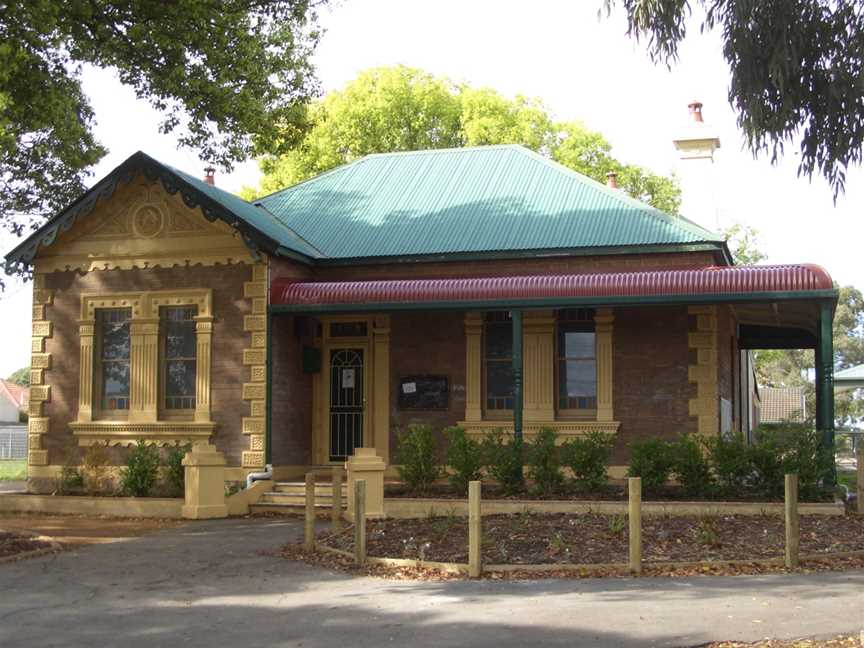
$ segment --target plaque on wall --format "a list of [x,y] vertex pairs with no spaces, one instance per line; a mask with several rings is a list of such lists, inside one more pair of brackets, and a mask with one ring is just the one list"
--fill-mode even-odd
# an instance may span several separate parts
[[447,376],[441,375],[415,375],[402,377],[398,384],[398,394],[397,398],[398,408],[404,410],[445,410],[449,408],[449,380]]

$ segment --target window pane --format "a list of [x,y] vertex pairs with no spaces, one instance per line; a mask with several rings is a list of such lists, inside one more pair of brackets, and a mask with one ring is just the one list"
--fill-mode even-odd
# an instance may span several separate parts
[[100,385],[103,409],[129,409],[129,367],[130,345],[129,322],[131,315],[131,309],[106,309],[98,311],[100,358]]
[[593,358],[595,354],[595,335],[593,332],[567,331],[563,331],[563,357],[570,358]]
[[559,407],[563,409],[592,409],[596,407],[596,362],[592,360],[559,360]]
[[513,381],[512,364],[508,361],[488,361],[486,371],[486,392],[487,409],[512,409],[513,405],[514,386]]
[[193,307],[163,308],[162,317],[164,329],[165,395],[165,409],[194,409],[196,392],[197,352],[196,325],[194,318],[197,314],[197,309]]
[[496,324],[494,325],[487,325],[486,330],[485,343],[486,359],[510,359],[512,354],[512,326],[508,324],[502,325]]

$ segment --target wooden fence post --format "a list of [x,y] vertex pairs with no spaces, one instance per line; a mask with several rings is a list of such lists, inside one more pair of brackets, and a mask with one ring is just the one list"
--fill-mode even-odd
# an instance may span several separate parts
[[341,466],[337,466],[333,468],[331,485],[332,489],[331,520],[333,530],[338,532],[341,528],[342,504],[342,494],[343,470]]
[[481,481],[469,481],[468,500],[468,511],[469,515],[468,526],[469,536],[468,540],[469,566],[469,577],[474,578],[480,577],[482,570],[481,543],[482,528],[481,505]]
[[858,438],[857,461],[857,510],[859,514],[864,515],[864,438]]
[[640,574],[642,571],[642,539],[641,516],[641,478],[637,477],[633,478],[628,478],[628,488],[629,506],[628,510],[629,526],[629,559],[630,571],[635,574]]
[[786,567],[791,569],[797,567],[799,562],[799,542],[800,538],[799,531],[798,494],[798,476],[794,474],[785,474],[785,481],[785,563]]
[[314,550],[315,544],[315,474],[310,472],[305,475],[305,514],[304,537],[304,549],[308,551]]
[[360,566],[365,565],[366,561],[366,484],[365,480],[355,480],[354,496],[354,544],[355,564]]

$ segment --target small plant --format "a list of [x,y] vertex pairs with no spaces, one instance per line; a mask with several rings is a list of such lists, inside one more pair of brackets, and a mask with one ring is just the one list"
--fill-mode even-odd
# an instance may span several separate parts
[[510,443],[505,442],[503,433],[500,429],[486,435],[481,445],[484,463],[490,476],[499,483],[506,495],[511,495],[525,491],[525,483],[523,470],[524,460],[524,445],[522,439],[513,439]]
[[110,456],[108,450],[107,443],[104,444],[94,443],[87,448],[83,455],[82,462],[83,483],[88,495],[93,496],[108,491],[110,483],[109,476],[109,468]]
[[168,449],[165,456],[164,473],[169,497],[182,497],[185,492],[185,468],[182,463],[183,459],[191,447],[189,444],[172,446]]
[[79,489],[83,488],[84,484],[83,474],[79,468],[79,452],[78,445],[74,439],[69,439],[64,445],[61,451],[61,471],[56,483],[56,493],[60,495],[69,494]]
[[160,461],[158,450],[155,445],[139,441],[136,445],[131,447],[126,459],[126,465],[121,474],[121,489],[125,494],[137,497],[148,497],[157,481]]
[[696,530],[697,542],[702,545],[713,547],[719,546],[718,534],[716,528],[717,522],[716,516],[706,515],[702,515],[698,521]]
[[673,453],[671,444],[659,439],[647,439],[633,442],[630,446],[631,450],[631,461],[628,471],[628,477],[641,477],[643,489],[649,493],[656,493],[668,482],[673,466]]
[[421,494],[427,492],[432,483],[441,476],[442,470],[437,458],[436,442],[431,427],[424,424],[411,424],[406,433],[400,434],[398,438],[397,459],[399,463],[398,471],[401,479],[412,493]]
[[569,549],[565,540],[561,532],[555,531],[549,542],[548,551],[551,556],[561,555],[559,554],[569,553]]
[[449,476],[449,482],[456,492],[462,495],[467,495],[469,482],[480,479],[483,462],[480,444],[476,441],[468,437],[464,429],[460,427],[451,427],[444,430],[448,441],[447,454],[447,463],[453,472]]
[[672,450],[672,473],[680,484],[684,493],[690,496],[702,496],[708,492],[712,484],[712,478],[710,466],[701,445],[697,439],[689,435],[684,435],[671,444]]
[[750,450],[740,434],[729,438],[721,436],[711,437],[705,441],[710,464],[721,487],[728,492],[734,492],[742,489],[752,473],[752,469],[750,461]]
[[560,453],[556,444],[557,434],[552,428],[541,428],[538,433],[533,443],[528,446],[527,455],[529,468],[528,472],[536,490],[543,495],[550,495],[559,490],[564,480],[560,470]]
[[602,490],[607,485],[607,469],[614,445],[614,436],[594,430],[588,433],[582,437],[570,440],[564,443],[561,449],[563,463],[571,469],[575,483],[580,490],[594,492]]
[[[237,481],[229,481],[225,483],[225,496],[229,497],[243,490],[243,482]],[[185,490],[185,483],[184,488]]]
[[617,537],[622,536],[627,526],[627,519],[625,515],[621,514],[617,514],[608,517],[608,526],[610,534]]

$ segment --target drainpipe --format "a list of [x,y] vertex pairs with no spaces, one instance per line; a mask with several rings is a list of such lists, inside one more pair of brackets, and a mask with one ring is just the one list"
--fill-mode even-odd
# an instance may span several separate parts
[[522,316],[522,311],[511,311],[512,331],[512,367],[514,386],[514,402],[513,406],[514,428],[514,440],[522,440],[523,389],[522,380],[523,371],[522,352],[523,333]]

